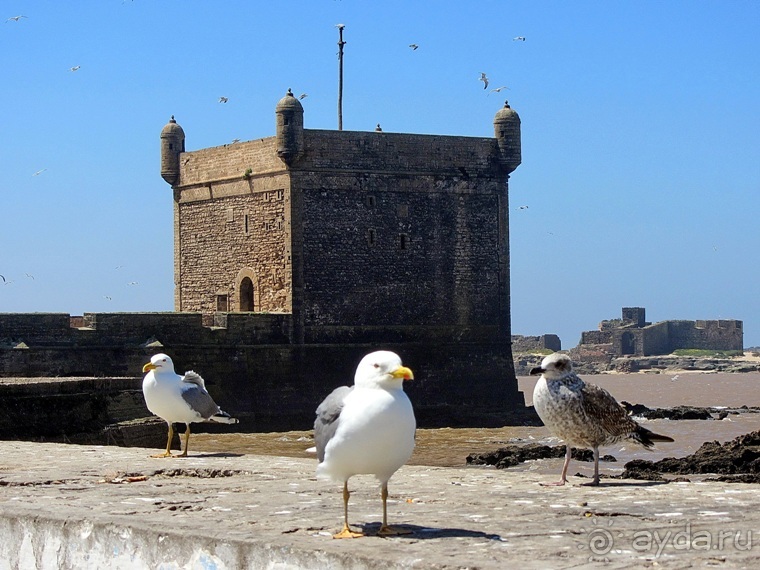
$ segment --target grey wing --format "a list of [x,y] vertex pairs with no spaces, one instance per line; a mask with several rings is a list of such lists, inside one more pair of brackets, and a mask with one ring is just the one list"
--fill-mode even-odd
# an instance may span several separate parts
[[336,432],[338,427],[340,414],[343,407],[345,398],[351,391],[353,387],[344,386],[337,388],[326,397],[318,407],[316,411],[317,417],[314,424],[314,435],[319,463],[324,460],[325,448]]
[[220,408],[213,400],[209,394],[202,385],[199,385],[194,382],[187,382],[188,386],[182,390],[182,397],[186,403],[204,419],[206,419],[220,412]]

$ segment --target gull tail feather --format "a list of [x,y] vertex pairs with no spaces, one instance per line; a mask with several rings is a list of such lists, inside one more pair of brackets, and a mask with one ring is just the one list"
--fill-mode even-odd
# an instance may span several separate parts
[[632,439],[646,448],[650,449],[654,446],[655,442],[674,442],[674,439],[668,436],[658,434],[641,426],[638,426],[631,436]]
[[239,423],[238,419],[232,417],[224,411],[220,410],[217,414],[209,417],[207,421],[218,423],[234,424]]

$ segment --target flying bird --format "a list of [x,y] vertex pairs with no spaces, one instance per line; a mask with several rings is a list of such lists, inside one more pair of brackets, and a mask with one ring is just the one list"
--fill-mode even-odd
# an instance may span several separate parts
[[490,91],[491,93],[495,92],[498,93],[502,91],[502,90],[509,89],[509,87],[505,86],[500,86],[502,87],[495,88]]
[[345,24],[339,23],[335,25],[336,28],[341,29],[345,28]]
[[484,89],[487,89],[489,82],[488,78],[487,78],[486,74],[481,72],[481,76],[479,80],[484,82]]
[[566,452],[560,480],[547,485],[564,485],[567,481],[567,472],[571,456],[571,446],[593,449],[594,458],[594,476],[590,485],[599,485],[599,446],[611,445],[623,440],[630,440],[648,449],[656,442],[673,442],[672,438],[652,432],[635,422],[609,392],[598,386],[584,382],[573,370],[571,359],[566,354],[554,353],[544,358],[540,366],[529,371],[531,375],[541,375],[534,389],[533,405],[540,418],[553,434],[565,441]]
[[110,301],[113,299],[109,296],[104,296],[104,300],[105,299],[109,301]]
[[207,421],[220,423],[235,424],[239,421],[221,410],[206,390],[203,378],[193,371],[186,372],[183,376],[176,374],[172,360],[168,355],[160,353],[153,356],[149,362],[143,366],[143,371],[146,375],[143,381],[143,393],[147,407],[154,414],[165,420],[168,425],[168,438],[165,452],[152,457],[174,457],[170,450],[173,437],[173,423],[177,422],[186,423],[184,447],[180,457],[187,456],[191,423]]
[[139,284],[137,281],[132,281],[127,283],[128,286],[135,286]]
[[31,279],[33,280],[35,279],[33,275],[29,273],[25,273],[25,275],[26,277]]
[[80,65],[79,65],[77,65],[72,67],[67,71],[74,72],[78,71],[81,67]]
[[409,44],[409,46],[413,51],[417,50],[419,46],[416,44]]
[[303,93],[299,96],[299,100],[303,100],[304,98],[308,97],[308,95],[307,93]]
[[2,275],[0,275],[0,277],[4,283],[6,282],[6,278]]
[[527,205],[523,205],[518,207],[520,208],[518,209],[523,210],[527,209],[530,207]]
[[31,176],[37,176],[41,174],[42,173],[47,170],[47,168],[43,168],[43,169],[37,171]]
[[218,102],[221,103],[227,103],[228,101],[228,97],[220,96]]
[[523,36],[518,36],[513,38],[513,41],[524,41],[527,39]]
[[403,381],[413,379],[413,371],[403,366],[399,355],[388,351],[378,351],[366,355],[357,366],[353,387],[343,386],[336,389],[317,407],[314,434],[318,459],[317,476],[343,482],[344,523],[342,530],[333,538],[351,538],[363,536],[363,532],[353,532],[348,525],[349,478],[356,474],[372,474],[380,481],[383,512],[379,536],[403,534],[402,530],[388,527],[387,520],[388,481],[395,472],[408,461],[414,448],[416,423],[411,403],[403,389]]
[[6,21],[6,23],[10,21],[13,21],[18,22],[23,18],[28,18],[27,16],[23,15],[18,15],[20,16],[9,17]]

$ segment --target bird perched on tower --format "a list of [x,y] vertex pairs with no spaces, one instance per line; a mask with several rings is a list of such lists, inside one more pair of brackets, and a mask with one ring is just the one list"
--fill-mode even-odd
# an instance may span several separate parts
[[388,351],[378,351],[366,355],[357,366],[353,387],[343,386],[336,389],[317,407],[314,434],[318,459],[317,476],[343,482],[344,521],[343,530],[333,538],[350,538],[363,536],[363,532],[353,532],[348,525],[349,477],[358,474],[372,474],[380,481],[383,510],[383,520],[378,535],[383,536],[401,534],[405,532],[388,526],[387,521],[388,480],[411,456],[414,448],[416,423],[411,403],[402,386],[404,380],[413,380],[413,371],[403,366],[399,355]]
[[566,442],[566,453],[560,480],[549,485],[564,485],[567,481],[567,472],[571,456],[571,446],[593,449],[594,458],[594,477],[590,485],[599,485],[599,447],[616,443],[623,440],[630,440],[648,449],[656,442],[673,442],[673,438],[655,433],[643,427],[629,417],[626,411],[609,392],[598,386],[584,382],[573,370],[571,359],[566,354],[554,353],[544,358],[540,366],[529,371],[531,375],[541,375],[534,389],[533,404],[538,415],[551,432]]
[[193,371],[188,371],[183,376],[176,374],[172,360],[168,355],[160,353],[153,356],[148,364],[144,364],[143,371],[146,375],[143,381],[143,392],[146,404],[149,410],[166,421],[168,425],[168,438],[165,452],[151,457],[176,457],[170,452],[173,435],[173,423],[178,422],[186,424],[184,447],[180,457],[187,456],[191,423],[208,421],[231,424],[238,423],[237,419],[222,411],[206,390],[203,378]]

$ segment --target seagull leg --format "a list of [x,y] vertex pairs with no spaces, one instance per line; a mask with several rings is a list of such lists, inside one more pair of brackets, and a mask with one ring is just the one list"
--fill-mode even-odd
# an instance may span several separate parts
[[189,439],[191,431],[190,427],[191,425],[190,423],[186,423],[186,428],[184,440],[184,447],[183,451],[179,455],[179,457],[186,457],[187,455]]
[[344,522],[343,529],[332,537],[335,539],[350,538],[355,538],[364,536],[363,532],[355,532],[351,530],[348,524],[348,503],[350,495],[347,484],[347,479],[344,483],[343,493],[344,511]]
[[585,483],[582,485],[589,486],[597,486],[600,484],[599,469],[599,450],[598,446],[593,447],[594,467],[594,474],[592,482]]
[[572,453],[570,444],[566,444],[566,450],[565,459],[561,473],[561,477],[559,481],[551,483],[541,483],[542,486],[560,486],[564,485],[567,481],[567,473]]
[[381,494],[383,506],[383,518],[382,525],[377,534],[379,536],[391,536],[407,534],[412,534],[410,530],[395,528],[387,525],[387,498],[388,496],[387,481],[382,483],[381,490]]
[[173,427],[171,422],[167,422],[168,424],[168,436],[166,449],[164,453],[162,454],[151,455],[151,457],[156,458],[175,457],[171,453],[171,445],[174,433],[173,431]]

